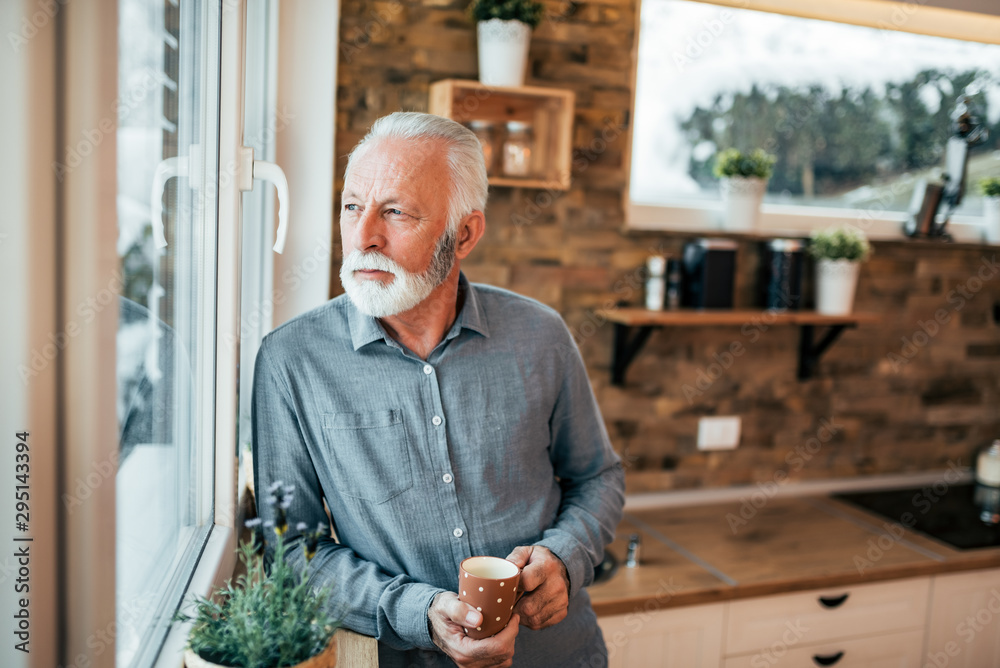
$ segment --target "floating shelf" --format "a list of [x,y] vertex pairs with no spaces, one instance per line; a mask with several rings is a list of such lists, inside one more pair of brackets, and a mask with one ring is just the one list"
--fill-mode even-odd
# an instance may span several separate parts
[[[844,316],[831,316],[808,311],[722,310],[696,310],[654,311],[638,308],[623,308],[600,310],[596,313],[615,324],[611,374],[612,384],[622,387],[627,369],[655,329],[669,327],[742,326],[748,324],[763,323],[770,327],[776,325],[795,325],[800,327],[798,378],[803,381],[812,377],[820,358],[846,328],[855,328],[858,324],[878,322],[880,315],[873,313],[854,313]],[[822,338],[816,339],[816,327],[828,327]]]
[[[486,121],[498,125],[511,121],[525,122],[532,126],[534,136],[532,162],[532,173],[530,177],[516,177],[490,173],[489,180],[490,185],[567,190],[570,186],[570,175],[572,156],[572,136],[575,94],[571,90],[537,87],[505,87],[487,86],[475,81],[448,79],[432,83],[430,87],[429,112],[467,124],[473,121]],[[494,152],[499,156],[504,137],[494,137]]]

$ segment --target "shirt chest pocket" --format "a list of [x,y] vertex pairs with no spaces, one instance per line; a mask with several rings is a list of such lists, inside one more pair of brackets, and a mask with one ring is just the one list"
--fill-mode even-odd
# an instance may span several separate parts
[[364,412],[323,414],[323,422],[326,447],[332,465],[337,492],[343,495],[379,504],[387,501],[412,487],[413,481],[407,437],[401,410],[381,410]]

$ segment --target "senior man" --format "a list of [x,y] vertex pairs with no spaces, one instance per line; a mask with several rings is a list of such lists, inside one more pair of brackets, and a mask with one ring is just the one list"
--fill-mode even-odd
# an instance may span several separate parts
[[[454,121],[426,114],[397,113],[379,119],[348,158],[340,219],[344,255],[340,275],[346,294],[277,328],[264,339],[256,361],[253,404],[254,464],[258,491],[278,480],[296,489],[288,514],[291,524],[327,525],[326,503],[336,537],[322,541],[308,568],[314,585],[331,584],[346,627],[379,639],[380,666],[605,666],[606,649],[585,589],[622,514],[623,468],[611,446],[575,343],[556,311],[506,290],[468,282],[459,267],[484,235],[487,179],[481,146],[473,133]],[[475,555],[505,556],[522,568],[524,591],[507,628],[492,638],[472,641],[464,632],[481,624],[482,614],[456,597],[458,566],[463,559]],[[261,517],[272,520],[273,509],[259,502]],[[300,568],[304,561],[299,541],[292,555]]]

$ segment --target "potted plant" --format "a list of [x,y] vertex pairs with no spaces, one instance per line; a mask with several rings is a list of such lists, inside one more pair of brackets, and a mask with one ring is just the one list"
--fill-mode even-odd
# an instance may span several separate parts
[[[192,623],[185,655],[186,668],[213,668],[219,666],[246,668],[332,668],[336,662],[336,644],[334,636],[338,624],[327,610],[330,594],[329,588],[314,590],[307,580],[307,568],[300,574],[295,572],[288,558],[289,544],[284,540],[288,527],[285,512],[290,506],[293,490],[277,482],[269,488],[267,502],[276,509],[276,519],[273,525],[263,526],[259,519],[247,520],[247,527],[253,530],[254,538],[241,544],[237,553],[247,572],[215,591],[209,598],[194,597],[192,613],[180,611],[174,620]],[[296,528],[303,543],[308,567],[320,538],[330,533],[322,524],[310,533],[301,522]],[[265,568],[264,550],[267,533],[271,535],[272,558],[269,568]]]
[[860,230],[847,226],[827,230],[813,232],[808,252],[817,260],[816,269],[816,312],[828,315],[846,315],[851,313],[858,279],[860,263],[866,261],[871,252],[870,244]]
[[742,152],[734,148],[729,148],[717,154],[713,172],[720,180],[720,188],[724,206],[723,229],[741,231],[752,230],[756,227],[763,198],[776,158],[759,148],[749,152]]
[[478,52],[480,80],[484,85],[517,87],[523,85],[531,33],[540,23],[545,6],[534,0],[474,0],[469,8],[470,14],[477,26]]
[[991,177],[980,180],[980,187],[985,197],[984,202],[984,239],[989,243],[1000,243],[1000,177]]

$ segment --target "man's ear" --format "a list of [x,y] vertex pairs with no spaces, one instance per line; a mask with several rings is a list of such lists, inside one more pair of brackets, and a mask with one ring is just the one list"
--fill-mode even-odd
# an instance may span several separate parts
[[463,259],[469,255],[485,233],[485,217],[482,211],[473,211],[464,218],[460,223],[458,227],[456,247],[456,258]]

